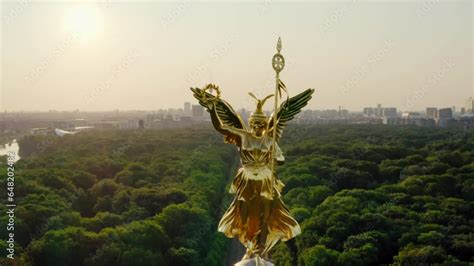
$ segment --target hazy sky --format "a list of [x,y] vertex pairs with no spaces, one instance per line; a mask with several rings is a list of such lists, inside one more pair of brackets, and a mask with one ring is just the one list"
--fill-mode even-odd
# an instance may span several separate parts
[[195,102],[189,90],[192,85],[201,87],[210,82],[218,84],[222,90],[222,96],[237,108],[254,106],[247,93],[252,90],[261,97],[274,91],[274,74],[271,64],[277,38],[281,35],[287,65],[280,75],[291,95],[310,87],[315,88],[316,94],[308,107],[315,109],[327,109],[342,106],[350,110],[360,110],[365,106],[395,106],[403,110],[419,110],[429,106],[443,107],[463,105],[467,98],[474,95],[473,78],[473,1],[354,1],[342,2],[284,3],[271,1],[256,2],[200,3],[187,1],[160,3],[148,1],[138,3],[109,1],[85,3],[32,1],[2,2],[1,69],[1,89],[0,110],[68,110],[153,109],[181,107],[185,101]]

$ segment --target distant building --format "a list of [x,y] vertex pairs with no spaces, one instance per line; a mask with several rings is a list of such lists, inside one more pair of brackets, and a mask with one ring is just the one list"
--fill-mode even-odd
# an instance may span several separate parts
[[377,104],[377,107],[374,113],[375,116],[378,117],[382,117],[383,115],[383,111],[382,106],[381,104]]
[[190,102],[185,102],[184,105],[184,115],[187,116],[191,116],[192,114],[191,110],[191,106]]
[[468,113],[474,113],[474,99],[473,97],[469,97],[466,101],[465,108],[466,109],[465,112]]
[[50,128],[34,128],[30,130],[30,133],[33,135],[41,135],[45,136],[50,135],[54,135],[54,130]]
[[91,126],[99,130],[104,130],[119,129],[120,127],[120,122],[118,121],[98,121],[96,122],[91,122]]
[[339,112],[339,116],[343,117],[347,117],[349,115],[349,111],[346,109],[340,109]]
[[172,108],[168,108],[167,113],[174,114],[179,113],[179,109]]
[[382,116],[385,117],[397,117],[397,109],[393,107],[389,107],[387,108],[383,108],[383,112]]
[[374,109],[371,107],[365,107],[363,110],[364,117],[365,116],[370,117],[374,115]]
[[420,118],[415,120],[415,124],[419,126],[430,127],[435,127],[436,125],[436,120],[432,118]]
[[204,115],[204,108],[200,105],[192,105],[192,116],[196,118],[201,117],[205,116]]
[[117,123],[116,128],[124,130],[127,129],[136,129],[140,128],[140,120],[138,119],[128,119],[128,120],[110,121],[108,122],[112,124]]
[[427,108],[426,109],[426,115],[428,118],[432,118],[434,119],[438,117],[438,109],[434,107],[429,107]]
[[383,124],[388,125],[400,125],[404,124],[402,122],[402,118],[396,117],[384,117],[383,120]]
[[330,109],[326,110],[322,110],[319,112],[319,116],[321,117],[328,118],[334,118],[338,117],[338,110],[334,109]]
[[441,119],[445,119],[452,118],[453,116],[453,110],[450,108],[442,108],[444,109],[439,109],[438,114],[438,118]]
[[406,112],[402,113],[402,119],[414,119],[419,118],[421,117],[420,113],[416,112]]
[[450,108],[444,108],[438,110],[438,126],[442,127],[446,127],[450,126],[451,123],[452,125],[453,115],[453,110]]
[[436,121],[434,119],[430,118],[426,118],[420,115],[420,113],[414,112],[406,112],[402,114],[402,117],[398,117],[384,118],[384,124],[393,125],[413,125],[427,127],[435,126],[436,125]]
[[82,118],[77,118],[79,119],[73,119],[72,122],[73,123],[75,127],[83,127],[88,125],[88,121],[86,119]]
[[374,107],[367,107],[363,108],[363,112],[364,116],[369,117],[377,117],[381,118],[386,117],[396,117],[397,115],[397,109],[394,107],[389,107],[383,108],[381,104],[377,104],[377,107],[373,108]]
[[459,120],[462,125],[462,127],[466,129],[469,128],[474,128],[474,112],[472,113],[467,113],[460,117]]
[[466,111],[465,107],[461,107],[461,109],[460,114],[463,115],[467,112]]
[[184,116],[180,118],[180,121],[185,123],[189,123],[192,122],[192,118],[189,116]]
[[49,127],[52,128],[59,128],[65,130],[69,130],[74,128],[75,126],[73,122],[64,120],[60,120],[56,121],[52,121],[49,123]]

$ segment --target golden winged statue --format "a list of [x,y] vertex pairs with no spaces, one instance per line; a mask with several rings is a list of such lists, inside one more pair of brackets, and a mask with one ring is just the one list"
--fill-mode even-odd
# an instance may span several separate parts
[[219,223],[218,230],[230,238],[237,237],[246,248],[246,253],[243,259],[254,258],[268,259],[268,253],[271,248],[280,241],[286,241],[301,233],[300,225],[290,214],[281,197],[281,192],[284,185],[278,178],[273,167],[273,163],[281,164],[285,160],[278,144],[287,123],[295,117],[308,102],[312,96],[314,89],[308,89],[297,95],[286,100],[274,111],[270,118],[265,115],[263,108],[265,101],[274,95],[268,96],[261,100],[250,94],[256,101],[256,110],[252,112],[246,125],[239,114],[235,112],[231,105],[220,97],[221,93],[218,86],[211,84],[202,89],[198,88],[191,88],[194,96],[209,113],[213,124],[216,130],[224,135],[224,141],[236,145],[240,156],[241,166],[233,180],[230,190],[235,196],[230,206],[225,213]]

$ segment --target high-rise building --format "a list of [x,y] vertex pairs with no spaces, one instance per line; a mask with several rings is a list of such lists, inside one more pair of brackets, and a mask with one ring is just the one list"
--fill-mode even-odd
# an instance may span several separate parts
[[442,108],[444,109],[439,109],[438,114],[439,119],[448,119],[453,117],[453,110],[450,108]]
[[466,101],[465,108],[466,109],[465,112],[468,113],[474,113],[474,99],[473,97],[469,97]]
[[430,107],[426,108],[426,116],[430,118],[434,118],[433,119],[437,118],[438,114],[438,109],[434,107]]
[[453,110],[450,108],[444,108],[438,110],[438,117],[437,122],[438,126],[443,127],[447,127],[451,120],[452,122],[453,118]]
[[383,111],[382,106],[381,104],[377,104],[377,107],[375,112],[375,116],[380,117],[384,116],[383,115]]
[[185,102],[184,105],[184,111],[183,111],[185,116],[191,116],[192,112],[191,111],[191,106],[190,102]]
[[204,113],[204,108],[200,105],[192,105],[192,116],[195,117],[203,117]]
[[385,117],[397,117],[397,109],[394,107],[385,107],[387,108],[383,108],[383,111],[382,116]]

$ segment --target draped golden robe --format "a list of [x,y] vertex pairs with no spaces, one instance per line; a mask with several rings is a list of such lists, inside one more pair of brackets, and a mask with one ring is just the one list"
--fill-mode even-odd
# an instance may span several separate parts
[[[260,257],[266,258],[268,252],[279,240],[286,241],[301,233],[300,227],[296,220],[291,217],[281,198],[281,191],[284,185],[271,170],[271,138],[265,135],[257,137],[247,132],[240,131],[235,133],[241,136],[242,143],[239,151],[242,166],[235,177],[230,188],[230,193],[236,194],[234,199],[219,223],[218,230],[231,238],[238,237],[240,241],[247,249],[246,257],[257,253]],[[283,162],[284,158],[277,144],[275,159],[279,162]]]

